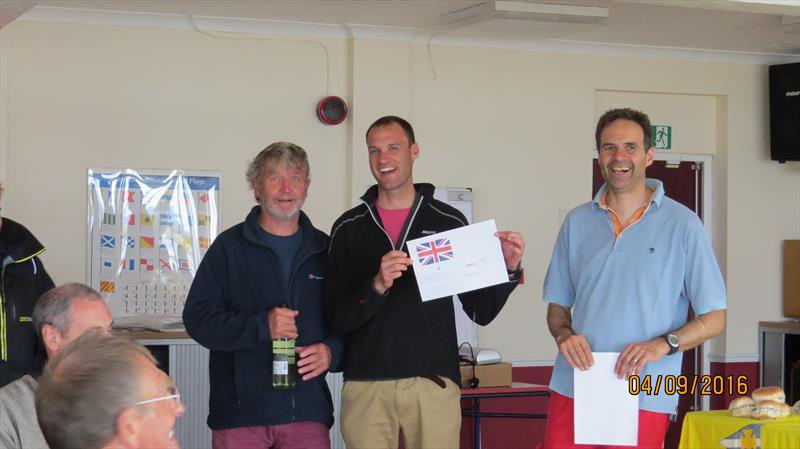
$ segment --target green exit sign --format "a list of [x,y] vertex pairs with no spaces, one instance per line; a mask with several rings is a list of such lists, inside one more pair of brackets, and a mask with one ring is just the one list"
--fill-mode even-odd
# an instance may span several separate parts
[[658,150],[668,150],[672,148],[672,133],[671,126],[659,125],[652,125],[652,133],[653,147]]

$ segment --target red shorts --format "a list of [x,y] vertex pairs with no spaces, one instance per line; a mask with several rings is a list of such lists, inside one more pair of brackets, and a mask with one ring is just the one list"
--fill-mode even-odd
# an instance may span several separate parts
[[543,449],[659,449],[663,447],[664,440],[669,424],[669,414],[639,410],[638,427],[638,446],[611,446],[574,444],[573,399],[562,395],[550,389],[550,398],[548,402],[548,415]]

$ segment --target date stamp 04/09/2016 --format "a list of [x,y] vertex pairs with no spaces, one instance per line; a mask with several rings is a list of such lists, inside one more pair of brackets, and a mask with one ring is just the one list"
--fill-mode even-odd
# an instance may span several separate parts
[[628,377],[628,390],[631,395],[657,395],[663,393],[667,395],[693,395],[697,393],[701,395],[746,395],[748,391],[747,375],[731,376],[707,375],[677,375],[647,375],[641,376],[633,375]]

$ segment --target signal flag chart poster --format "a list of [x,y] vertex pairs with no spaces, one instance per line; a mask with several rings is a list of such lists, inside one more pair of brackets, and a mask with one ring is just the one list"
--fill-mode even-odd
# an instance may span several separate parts
[[171,170],[89,169],[88,174],[87,270],[90,285],[99,291],[107,301],[114,317],[155,316],[180,317],[190,285],[201,260],[218,233],[220,172]]

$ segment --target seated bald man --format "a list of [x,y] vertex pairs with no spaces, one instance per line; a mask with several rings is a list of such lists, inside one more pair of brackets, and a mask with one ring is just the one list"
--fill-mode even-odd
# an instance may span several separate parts
[[[105,300],[93,289],[80,283],[69,283],[48,290],[38,300],[32,314],[34,328],[44,346],[48,359],[59,353],[62,348],[90,329],[96,329],[105,334],[110,332],[112,317]],[[47,445],[38,425],[34,400],[38,382],[35,376],[26,375],[0,389],[0,446],[4,449],[16,449],[27,448],[46,449]]]

